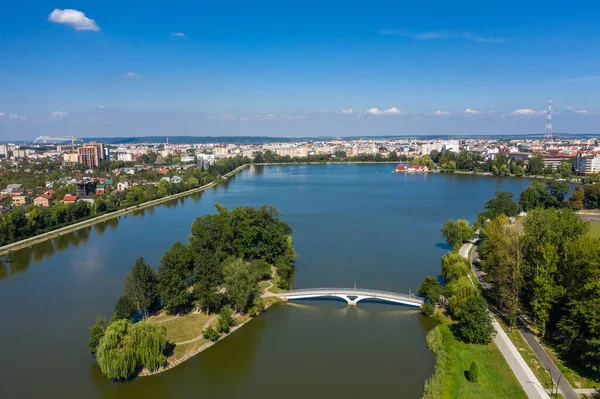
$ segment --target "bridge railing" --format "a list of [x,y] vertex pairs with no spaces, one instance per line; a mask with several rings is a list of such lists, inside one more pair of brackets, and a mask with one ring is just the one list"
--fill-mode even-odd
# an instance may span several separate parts
[[312,289],[296,289],[283,292],[280,294],[287,296],[309,294],[334,294],[334,293],[346,295],[366,295],[376,297],[383,297],[403,299],[416,302],[423,303],[425,302],[425,298],[415,295],[411,295],[379,290],[360,289],[348,288],[316,288]]

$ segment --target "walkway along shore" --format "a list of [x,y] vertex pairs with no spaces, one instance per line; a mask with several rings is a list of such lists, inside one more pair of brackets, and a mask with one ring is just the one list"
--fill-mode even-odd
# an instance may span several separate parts
[[[521,356],[519,352],[512,342],[495,319],[493,319],[493,324],[496,334],[493,340],[500,351],[525,392],[530,399],[549,399],[549,396],[535,375]],[[461,256],[469,260],[472,269],[472,261],[469,255],[474,244],[469,242],[465,244],[460,248],[459,252]]]
[[[205,185],[176,194],[153,200],[100,216],[57,229],[0,247],[0,257],[14,251],[40,243],[78,230],[116,217],[130,213],[134,211],[161,204],[175,199],[182,198],[218,185],[221,181],[215,181]],[[222,176],[226,178],[230,177],[251,164],[245,164]]]

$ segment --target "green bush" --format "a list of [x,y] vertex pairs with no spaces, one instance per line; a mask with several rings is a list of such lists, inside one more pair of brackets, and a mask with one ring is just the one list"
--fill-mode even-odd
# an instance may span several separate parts
[[429,301],[426,301],[421,308],[421,313],[426,316],[431,316],[434,314],[435,310],[435,306]]
[[232,313],[231,309],[228,304],[227,306],[223,307],[220,312],[218,322],[218,329],[220,332],[225,333],[229,332],[229,327],[233,325],[234,323],[233,313]]
[[204,338],[212,341],[215,342],[219,339],[220,335],[218,331],[211,327],[208,327],[202,331],[204,332],[202,333]]
[[475,360],[471,362],[470,369],[469,368],[468,377],[469,381],[473,382],[477,382],[479,377],[479,369],[478,364]]

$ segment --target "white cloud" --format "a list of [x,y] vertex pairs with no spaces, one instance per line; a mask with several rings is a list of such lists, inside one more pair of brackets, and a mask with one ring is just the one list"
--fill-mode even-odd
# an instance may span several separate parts
[[443,116],[450,115],[450,112],[446,111],[439,110],[435,112],[435,115],[438,116]]
[[582,114],[586,115],[591,113],[587,110],[583,109],[577,109],[571,106],[568,106],[566,109],[566,111],[574,113]]
[[463,37],[468,40],[480,43],[502,43],[506,40],[500,38],[486,37],[480,36],[469,32],[465,32],[464,34],[463,32]]
[[56,120],[57,119],[63,118],[69,115],[65,112],[61,111],[54,111],[56,112],[52,112],[51,115],[52,119]]
[[473,109],[467,108],[465,111],[465,113],[470,114],[478,114],[482,111],[478,111]]
[[379,32],[383,35],[394,35],[405,36],[420,40],[442,39],[448,36],[448,34],[443,32],[411,32],[399,29],[388,29],[386,30],[382,30]]
[[463,33],[448,31],[437,31],[417,32],[413,32],[401,29],[388,29],[379,31],[381,35],[392,35],[410,37],[414,39],[421,40],[450,39],[463,39],[480,43],[503,43],[505,40],[501,38],[483,36],[469,32],[463,32]]
[[342,110],[342,113],[345,114],[353,114],[354,112],[352,108],[348,108],[350,109],[346,109]]
[[125,77],[132,78],[141,78],[142,76],[138,74],[131,72],[127,72],[125,75]]
[[0,112],[0,119],[2,119],[5,115],[3,112]]
[[104,109],[104,105],[99,105],[95,107],[98,109]]
[[378,109],[379,108],[371,108],[366,111],[367,114],[374,115],[397,115],[402,114],[402,111],[396,108],[397,107],[393,107],[391,108],[383,111]]
[[309,117],[305,114],[276,114],[271,113],[267,114],[256,114],[251,116],[252,119],[257,120],[297,120],[306,119]]
[[224,120],[237,120],[237,117],[235,115],[229,114],[228,113],[226,114],[221,115],[221,118]]
[[84,13],[80,11],[72,9],[66,9],[62,10],[58,9],[54,9],[49,16],[48,20],[52,22],[57,23],[69,25],[73,27],[79,31],[100,31],[100,28],[93,19],[86,17]]
[[23,121],[27,120],[28,119],[24,116],[16,114],[10,114],[8,117],[10,120]]
[[535,111],[531,109],[517,109],[511,113],[511,115],[515,115],[520,116],[518,115],[527,116],[532,116],[541,115],[547,113],[544,111]]
[[180,32],[174,32],[169,35],[172,37],[186,37],[186,35],[184,33]]

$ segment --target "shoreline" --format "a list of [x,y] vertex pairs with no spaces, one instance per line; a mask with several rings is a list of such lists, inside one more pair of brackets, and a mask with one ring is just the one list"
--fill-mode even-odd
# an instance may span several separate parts
[[204,351],[228,337],[245,325],[267,311],[267,309],[277,302],[273,302],[265,305],[265,309],[254,317],[249,317],[247,320],[240,324],[233,326],[227,334],[223,334],[217,341],[209,341],[203,344],[199,347],[177,359],[172,363],[167,363],[167,365],[153,371],[150,371],[144,368],[136,377],[147,377],[165,372],[181,364]]
[[[222,181],[218,180],[180,193],[146,202],[120,210],[86,220],[22,240],[0,247],[0,256],[4,256],[13,252],[81,229],[87,227],[130,213],[134,211],[158,205],[176,199],[186,197],[192,194],[204,191],[212,187],[216,187]],[[401,161],[365,161],[343,162],[328,161],[318,162],[312,161],[310,162],[289,162],[267,163],[247,163],[240,166],[227,174],[223,175],[225,179],[234,175],[240,171],[250,166],[272,166],[295,165],[327,165],[350,164],[365,165],[388,164],[396,164]],[[456,174],[473,176],[494,177],[520,178],[541,179],[552,180],[552,177],[542,176],[517,176],[513,175],[503,176],[494,176],[488,172],[459,171],[455,171],[451,173],[446,173],[439,171],[433,171],[430,173],[443,174]],[[582,184],[578,181],[566,180],[568,183],[577,184]]]
[[[195,193],[204,191],[212,187],[216,187],[222,181],[218,180],[180,193],[149,201],[133,206],[103,215],[99,216],[57,229],[0,247],[0,256],[6,255],[18,250],[76,231],[132,212],[154,206],[176,199],[188,196]],[[222,176],[225,179],[232,176],[252,164],[245,164]]]

